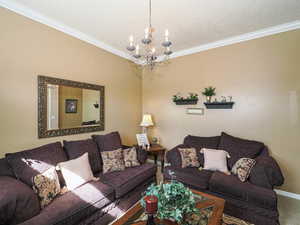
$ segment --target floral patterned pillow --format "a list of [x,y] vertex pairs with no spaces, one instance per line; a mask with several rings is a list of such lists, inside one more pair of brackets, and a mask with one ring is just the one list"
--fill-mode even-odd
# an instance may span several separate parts
[[139,166],[140,164],[137,158],[137,152],[135,147],[131,147],[133,148],[130,148],[123,150],[124,159],[125,165],[125,167],[132,167]]
[[179,152],[180,152],[182,164],[181,165],[182,168],[191,167],[200,167],[200,164],[197,155],[196,149],[194,148],[178,148]]
[[253,159],[249,158],[240,158],[234,165],[231,171],[234,175],[237,175],[240,180],[240,181],[245,182],[248,178],[250,174],[251,170],[255,164],[257,162]]
[[34,190],[38,195],[40,202],[41,207],[42,209],[52,202],[56,196],[60,193],[61,190],[59,180],[55,167],[50,168],[44,172],[33,177],[33,188]]
[[116,149],[118,150],[109,151],[105,151],[101,152],[101,156],[103,161],[103,173],[106,173],[116,171],[121,171],[125,169],[125,165],[123,155],[123,150],[121,149]]

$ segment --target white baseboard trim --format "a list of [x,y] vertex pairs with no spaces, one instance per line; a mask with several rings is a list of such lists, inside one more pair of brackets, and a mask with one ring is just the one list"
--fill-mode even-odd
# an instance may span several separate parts
[[292,198],[299,200],[300,200],[300,194],[298,194],[294,193],[281,190],[275,189],[275,192],[279,195]]

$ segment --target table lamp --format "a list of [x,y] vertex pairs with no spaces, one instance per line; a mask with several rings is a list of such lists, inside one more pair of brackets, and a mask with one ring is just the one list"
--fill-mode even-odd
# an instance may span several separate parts
[[147,127],[153,126],[154,125],[152,119],[151,115],[149,114],[144,114],[143,116],[142,123],[141,121],[140,126],[144,127],[143,128],[143,133],[147,134]]

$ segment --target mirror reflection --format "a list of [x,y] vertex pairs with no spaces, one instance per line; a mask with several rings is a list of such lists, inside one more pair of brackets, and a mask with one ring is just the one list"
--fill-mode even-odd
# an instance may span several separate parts
[[100,114],[100,91],[75,87],[52,84],[47,84],[47,130],[61,129],[78,127],[93,126],[99,126]]

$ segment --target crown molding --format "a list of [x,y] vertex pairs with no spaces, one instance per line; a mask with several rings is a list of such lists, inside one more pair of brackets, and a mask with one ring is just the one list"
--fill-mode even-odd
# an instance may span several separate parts
[[230,45],[246,41],[264,37],[284,32],[293,30],[300,29],[300,20],[297,20],[292,22],[270,27],[252,32],[236,36],[231,37],[221,40],[198,46],[184,50],[178,51],[173,53],[170,57],[170,58],[174,58],[187,55],[193,54],[211,49]]
[[282,196],[289,197],[295,199],[300,200],[300,194],[298,194],[294,193],[281,190],[277,189],[275,189],[275,192],[280,195]]
[[74,37],[88,43],[105,50],[113,54],[121,57],[127,59],[132,60],[132,59],[129,54],[128,54],[113,47],[105,43],[100,41],[93,37],[75,29],[55,20],[45,16],[18,3],[11,2],[7,0],[0,0],[0,6],[4,8],[8,9],[16,13],[24,16],[38,22],[53,28]]
[[[121,57],[129,60],[134,61],[130,55],[124,51],[119,50],[105,43],[100,41],[93,37],[77,30],[64,24],[43,15],[29,8],[18,3],[12,2],[8,0],[0,0],[0,6],[15,12],[36,21],[72,36],[86,42],[105,50],[111,53]],[[219,41],[213,42],[187,49],[174,52],[169,58],[174,58],[187,55],[193,54],[215,48],[221,47],[238,43],[259,38],[279,33],[293,30],[300,29],[300,19],[292,22],[279,25],[244,34],[227,38]],[[137,64],[141,64],[138,61]]]

